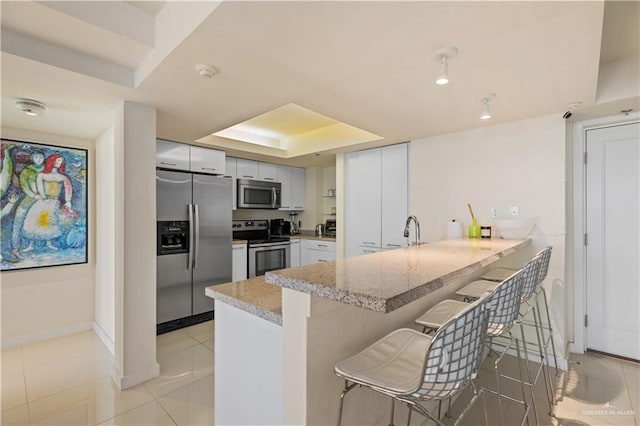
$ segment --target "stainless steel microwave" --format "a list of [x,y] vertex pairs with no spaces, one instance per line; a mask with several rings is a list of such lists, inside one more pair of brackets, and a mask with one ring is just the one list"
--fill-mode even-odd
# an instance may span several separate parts
[[237,208],[269,209],[277,209],[281,207],[281,183],[277,182],[272,182],[243,179],[237,179]]

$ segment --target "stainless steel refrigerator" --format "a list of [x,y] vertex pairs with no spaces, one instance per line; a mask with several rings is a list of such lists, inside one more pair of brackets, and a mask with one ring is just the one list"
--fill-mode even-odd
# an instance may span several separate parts
[[232,202],[232,179],[214,176],[161,170],[156,170],[157,206],[157,324],[163,324],[163,329],[158,327],[159,333],[195,323],[211,317],[213,309],[213,300],[205,296],[205,288],[211,285],[230,282],[232,277],[232,251],[231,242]]

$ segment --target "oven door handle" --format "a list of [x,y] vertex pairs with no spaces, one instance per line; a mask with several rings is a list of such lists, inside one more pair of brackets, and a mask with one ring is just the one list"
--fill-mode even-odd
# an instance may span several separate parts
[[[290,247],[290,243],[265,243],[261,244],[250,245],[248,250],[255,249],[277,249],[281,248]],[[259,251],[263,251],[265,250],[261,250]]]

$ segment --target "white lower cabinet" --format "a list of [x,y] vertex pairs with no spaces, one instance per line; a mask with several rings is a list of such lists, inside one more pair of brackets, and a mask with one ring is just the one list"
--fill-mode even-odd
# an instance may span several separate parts
[[301,266],[301,239],[291,239],[290,242],[290,267],[296,267]]
[[238,281],[247,279],[247,243],[241,243],[237,244],[232,244],[232,281]]
[[304,265],[312,264],[322,262],[327,262],[336,260],[336,243],[332,241],[318,240],[303,240],[303,244],[301,248],[304,253],[303,260]]

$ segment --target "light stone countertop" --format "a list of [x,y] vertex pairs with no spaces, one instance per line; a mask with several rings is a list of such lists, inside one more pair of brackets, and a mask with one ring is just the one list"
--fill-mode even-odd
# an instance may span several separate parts
[[245,244],[247,244],[248,241],[247,240],[237,239],[233,239],[232,241],[232,245]]
[[205,292],[206,296],[223,302],[264,319],[278,325],[282,325],[282,289],[277,286],[266,284],[263,277],[257,277],[251,279],[224,284],[210,286],[206,288]]
[[302,230],[300,234],[298,234],[290,235],[290,239],[299,239],[316,240],[334,242],[336,241],[336,237],[332,237],[324,236],[320,237],[315,235],[315,232],[313,231]]
[[500,239],[482,240],[459,239],[442,241],[372,254],[341,259],[335,261],[315,264],[283,270],[268,272],[265,277],[265,282],[305,293],[375,311],[385,313],[393,311],[444,286],[450,281],[478,270],[517,250],[530,244],[532,240],[504,240]]

